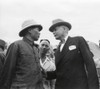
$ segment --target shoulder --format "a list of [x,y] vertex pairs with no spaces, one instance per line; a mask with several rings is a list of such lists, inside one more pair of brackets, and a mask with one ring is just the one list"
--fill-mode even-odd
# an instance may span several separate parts
[[22,44],[25,42],[22,40],[18,40],[12,43],[16,45]]
[[84,39],[84,37],[82,36],[74,36],[70,38],[74,39]]
[[14,41],[13,44],[12,42],[10,46],[14,46],[18,47],[19,46],[23,46],[25,44],[24,40],[16,40],[18,41]]
[[8,49],[14,49],[18,48],[19,45],[22,45],[22,40],[18,40],[13,42],[9,45]]
[[86,41],[84,37],[82,36],[77,36],[73,37],[69,37],[74,41]]

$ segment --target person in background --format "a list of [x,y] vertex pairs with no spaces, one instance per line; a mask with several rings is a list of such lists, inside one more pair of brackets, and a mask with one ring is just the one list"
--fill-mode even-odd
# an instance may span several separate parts
[[58,45],[54,45],[53,48],[54,54],[56,52],[57,48]]
[[[41,66],[44,71],[54,71],[56,69],[55,66],[55,58],[53,50],[50,44],[50,41],[47,39],[41,39],[40,42],[39,46],[40,50],[40,62]],[[55,83],[54,85],[55,81],[56,80],[46,80],[45,77],[43,81],[44,87],[46,89],[54,89]]]
[[0,39],[0,75],[2,70],[2,69],[4,65],[5,59],[5,50],[7,47],[6,46],[6,42],[4,40]]
[[99,49],[100,47],[100,39],[99,41]]
[[43,27],[39,24],[38,24],[32,19],[33,20],[28,20],[24,21],[22,25],[22,29],[19,33],[19,36],[22,37],[22,40],[18,40],[12,43],[9,47],[6,54],[6,59],[5,64],[3,68],[3,70],[1,74],[0,81],[0,89],[44,89],[43,86],[42,79],[41,66],[40,68],[39,54],[38,45],[33,41],[37,41],[39,39],[40,35],[40,31],[41,31]]
[[93,54],[91,53],[87,43],[85,39],[81,36],[72,37],[68,35],[68,32],[71,30],[72,26],[69,22],[64,21],[61,19],[55,19],[54,21],[53,19],[53,24],[54,25],[50,26],[49,31],[53,33],[53,34],[56,39],[56,40],[60,40],[60,41],[59,45],[55,54],[55,57],[56,71],[52,72],[47,72],[47,79],[51,79],[56,78],[56,80],[55,89],[99,89],[99,83],[96,68],[95,64],[93,60]]

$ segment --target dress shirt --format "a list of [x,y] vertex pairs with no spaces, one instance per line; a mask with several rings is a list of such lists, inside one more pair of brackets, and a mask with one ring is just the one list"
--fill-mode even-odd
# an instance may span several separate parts
[[55,69],[55,65],[52,58],[50,58],[46,56],[45,61],[43,63],[41,58],[40,60],[40,64],[42,68],[46,71],[54,71]]
[[64,42],[61,42],[60,51],[61,52],[64,46],[66,41],[67,41],[68,37],[68,35],[64,38]]

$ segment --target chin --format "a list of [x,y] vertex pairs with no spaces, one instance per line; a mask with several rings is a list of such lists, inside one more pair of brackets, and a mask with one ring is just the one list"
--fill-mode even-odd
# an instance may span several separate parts
[[37,41],[39,38],[34,39]]
[[38,39],[34,39],[34,41],[38,41]]
[[56,37],[55,35],[55,39],[58,39],[57,35]]

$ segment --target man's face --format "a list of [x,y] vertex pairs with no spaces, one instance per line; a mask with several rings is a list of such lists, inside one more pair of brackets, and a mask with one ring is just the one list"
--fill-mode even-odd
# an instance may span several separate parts
[[42,41],[40,44],[40,48],[42,52],[47,52],[49,49],[50,47],[50,43],[49,45],[48,41]]
[[34,41],[37,41],[39,39],[40,35],[39,28],[37,26],[36,28],[32,28],[29,32],[31,37]]
[[60,39],[61,39],[65,32],[65,28],[64,30],[63,26],[57,26],[53,32],[54,37],[59,40]]

